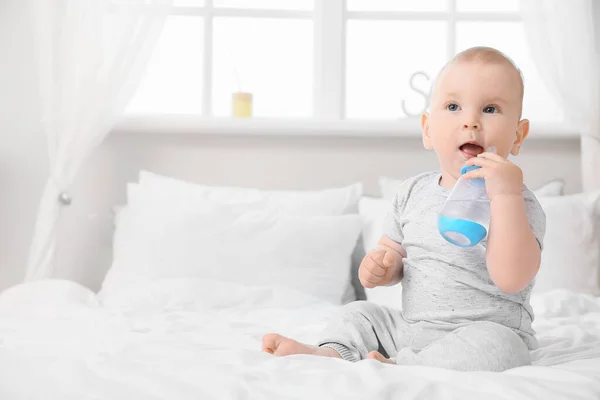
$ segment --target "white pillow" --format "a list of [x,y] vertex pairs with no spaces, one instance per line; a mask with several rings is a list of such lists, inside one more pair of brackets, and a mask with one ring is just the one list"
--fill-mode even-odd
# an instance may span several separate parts
[[566,289],[596,295],[600,294],[600,191],[557,197],[539,197],[538,199],[546,215],[546,230],[540,270],[537,275],[533,293],[541,293],[555,289]]
[[[561,179],[554,179],[533,190],[535,196],[559,196],[564,194],[565,182]],[[392,201],[400,185],[404,181],[401,179],[397,179],[386,177],[379,177],[379,183],[380,191],[383,198]]]
[[356,183],[346,187],[309,191],[288,191],[262,190],[254,188],[220,187],[209,186],[192,183],[142,170],[139,177],[139,184],[137,188],[132,183],[128,189],[128,204],[135,205],[138,200],[152,199],[156,201],[174,201],[179,206],[192,205],[196,207],[203,204],[214,205],[237,205],[244,204],[257,206],[305,215],[336,215],[358,213],[358,203],[362,194],[362,183]]
[[169,278],[201,278],[235,282],[250,285],[283,286],[302,291],[339,305],[350,280],[348,270],[351,256],[361,230],[361,221],[359,215],[327,216],[296,216],[278,213],[267,210],[240,212],[232,212],[229,208],[219,207],[202,211],[185,211],[176,209],[149,207],[122,210],[120,214],[114,239],[114,259],[101,288],[102,294],[140,282]]
[[362,232],[363,238],[363,244],[365,253],[367,253],[376,247],[383,233],[383,225],[386,217],[391,210],[392,202],[382,198],[369,197],[365,196],[360,199],[359,206],[359,213],[363,220],[363,228]]
[[[358,203],[362,194],[362,183],[357,183],[344,187],[310,191],[306,190],[294,191],[260,190],[255,188],[217,187],[192,183],[142,170],[139,176],[139,184],[128,184],[128,207],[134,207],[141,202],[146,204],[150,202],[165,207],[175,207],[181,209],[201,210],[207,207],[226,205],[240,209],[266,209],[297,215],[307,215],[318,216],[352,214],[358,213]],[[364,297],[364,290],[358,280],[357,274],[363,248],[357,246],[354,258],[348,265],[348,274],[350,281],[344,296],[344,304]]]
[[563,196],[564,194],[565,184],[564,180],[560,179],[555,179],[544,184],[538,188],[533,190],[535,197],[546,196]]

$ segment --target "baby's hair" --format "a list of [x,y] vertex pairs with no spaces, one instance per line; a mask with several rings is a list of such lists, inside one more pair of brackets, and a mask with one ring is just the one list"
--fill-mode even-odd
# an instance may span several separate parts
[[446,63],[440,71],[432,84],[432,92],[438,78],[447,67],[458,62],[478,62],[486,64],[505,64],[510,66],[518,74],[519,80],[521,104],[524,93],[524,80],[522,72],[511,58],[500,51],[491,47],[481,46],[472,47],[456,54],[455,56]]

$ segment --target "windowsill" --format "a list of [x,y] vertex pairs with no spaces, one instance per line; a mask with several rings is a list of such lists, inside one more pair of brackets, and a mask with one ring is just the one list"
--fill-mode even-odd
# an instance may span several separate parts
[[[415,138],[420,136],[420,125],[419,118],[412,118],[386,121],[378,120],[335,120],[295,119],[257,118],[245,119],[221,118],[204,118],[193,115],[127,115],[113,130],[118,134],[124,133],[173,135],[256,136],[317,136],[334,137]],[[572,140],[577,139],[579,135],[571,128],[567,128],[564,124],[532,121],[531,126],[531,134],[528,139],[555,139]]]

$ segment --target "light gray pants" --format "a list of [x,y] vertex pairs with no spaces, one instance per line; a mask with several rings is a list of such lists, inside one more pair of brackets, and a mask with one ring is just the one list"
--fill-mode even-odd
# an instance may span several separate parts
[[487,371],[501,371],[530,364],[529,349],[519,335],[509,328],[496,323],[484,321],[461,324],[422,322],[411,323],[405,320],[400,311],[390,309],[365,301],[358,301],[345,305],[339,318],[332,320],[324,330],[322,338],[317,344],[336,350],[347,361],[357,361],[365,358],[369,352],[377,350],[385,356],[394,359],[398,365],[418,365],[439,367],[464,371],[482,370]]

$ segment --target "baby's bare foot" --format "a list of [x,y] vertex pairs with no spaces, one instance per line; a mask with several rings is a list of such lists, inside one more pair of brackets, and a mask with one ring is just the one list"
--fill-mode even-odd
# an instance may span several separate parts
[[296,354],[305,354],[329,357],[340,358],[342,357],[334,350],[329,348],[309,345],[294,340],[277,334],[268,334],[263,336],[262,341],[262,351],[278,356],[284,356]]
[[379,361],[383,363],[394,364],[394,363],[392,360],[385,357],[380,353],[377,351],[371,351],[367,356],[368,359],[374,359]]

